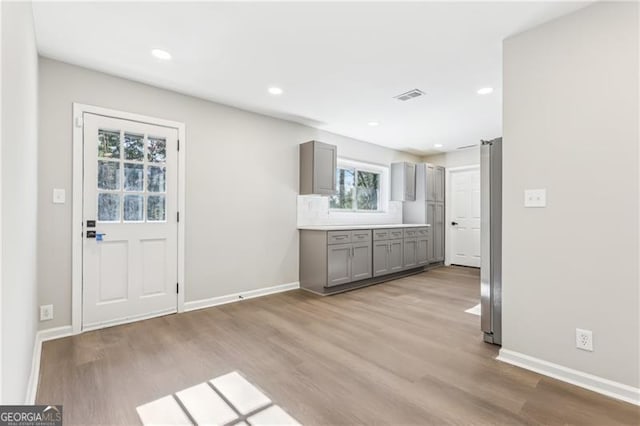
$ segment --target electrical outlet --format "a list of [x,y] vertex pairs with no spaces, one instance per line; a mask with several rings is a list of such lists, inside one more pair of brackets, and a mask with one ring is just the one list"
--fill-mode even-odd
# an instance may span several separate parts
[[593,338],[591,330],[587,330],[576,328],[576,348],[587,351],[593,351]]
[[40,308],[40,321],[43,321],[52,320],[54,316],[53,313],[53,306],[54,305],[51,304],[47,305],[41,305]]
[[542,208],[546,207],[546,189],[527,189],[524,193],[524,206],[530,208]]

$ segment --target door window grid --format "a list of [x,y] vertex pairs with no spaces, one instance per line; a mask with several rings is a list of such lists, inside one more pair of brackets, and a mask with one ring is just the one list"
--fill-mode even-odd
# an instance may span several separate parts
[[98,129],[98,178],[97,186],[98,222],[118,223],[166,222],[166,138],[117,130]]

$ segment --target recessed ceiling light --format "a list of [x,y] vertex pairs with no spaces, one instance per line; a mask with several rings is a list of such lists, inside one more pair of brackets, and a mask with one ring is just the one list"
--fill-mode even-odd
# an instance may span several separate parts
[[493,88],[489,87],[484,87],[486,88],[482,88],[477,91],[478,94],[483,95],[489,94],[493,92]]
[[164,50],[160,49],[151,49],[151,54],[155,57],[162,60],[170,60],[172,57],[170,53]]
[[434,148],[442,148],[443,146],[443,144],[434,144]]
[[283,91],[281,88],[277,87],[269,87],[268,90],[269,93],[273,95],[280,95],[284,92]]
[[372,121],[367,123],[369,124],[367,125],[374,127],[379,126],[380,123],[376,121]]

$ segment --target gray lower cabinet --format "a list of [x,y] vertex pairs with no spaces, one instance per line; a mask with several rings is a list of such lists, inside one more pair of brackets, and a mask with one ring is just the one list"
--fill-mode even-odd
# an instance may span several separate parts
[[327,287],[345,284],[355,281],[366,279],[372,277],[372,257],[371,230],[359,230],[355,231],[331,231],[327,233]]
[[323,294],[328,294],[343,291],[345,285],[361,282],[365,285],[375,278],[425,266],[427,258],[427,249],[430,231],[427,227],[419,228],[415,227],[408,230],[401,228],[386,228],[324,231],[316,230],[300,230],[300,283],[301,287]]
[[372,277],[372,246],[370,241],[366,243],[353,243],[352,246],[351,271],[351,281],[355,281],[370,278]]
[[373,269],[375,277],[402,271],[404,268],[404,239],[393,239],[395,240],[374,241],[373,250]]
[[403,257],[403,268],[408,269],[413,268],[418,266],[418,255],[417,251],[418,241],[416,237],[410,238],[404,238]]
[[389,246],[388,241],[384,240],[385,241],[374,241],[373,246],[373,274],[375,277],[384,275],[389,274]]
[[417,266],[424,266],[428,265],[429,261],[429,251],[430,241],[428,237],[418,237],[417,239],[416,250]]
[[348,283],[352,281],[352,261],[351,257],[352,249],[352,244],[338,244],[334,245],[328,245],[327,252],[328,269],[327,286],[334,286]]
[[400,272],[404,269],[403,252],[403,239],[399,239],[395,240],[389,240],[389,269],[390,273]]

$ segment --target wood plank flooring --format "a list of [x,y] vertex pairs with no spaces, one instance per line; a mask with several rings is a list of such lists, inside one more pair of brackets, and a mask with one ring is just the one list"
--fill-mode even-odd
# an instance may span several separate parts
[[239,371],[302,424],[344,425],[367,424],[441,424],[474,425],[558,424],[593,425],[640,424],[640,408],[494,360],[499,348],[484,343],[479,328],[479,317],[463,312],[479,302],[479,271],[457,267],[444,268],[331,297],[321,297],[299,290],[96,331],[44,343],[37,400],[39,404],[64,404],[64,424],[139,424],[135,407],[234,370]]

